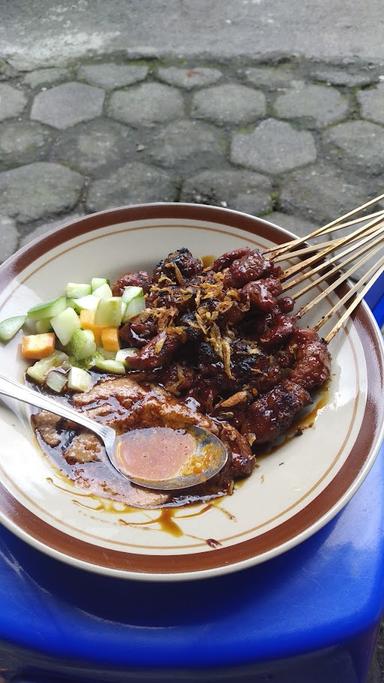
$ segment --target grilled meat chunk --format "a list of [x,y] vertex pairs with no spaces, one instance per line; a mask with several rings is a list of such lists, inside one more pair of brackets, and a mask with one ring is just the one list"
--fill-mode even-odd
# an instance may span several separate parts
[[145,293],[148,292],[150,286],[152,282],[152,276],[145,271],[141,271],[134,273],[128,273],[124,275],[115,282],[112,286],[112,291],[114,296],[121,296],[125,288],[129,286],[136,286],[141,287]]
[[311,391],[323,385],[330,376],[330,366],[331,358],[326,343],[320,339],[316,332],[311,329],[297,329],[292,336],[289,345],[290,350],[295,353],[296,359],[295,365],[290,375],[290,379],[294,382],[305,388],[307,391]]
[[304,388],[290,380],[284,380],[283,382],[275,386],[268,392],[260,397],[249,406],[245,415],[241,430],[242,434],[254,434],[256,445],[274,441],[290,427],[297,414],[301,410],[311,402],[311,396]]

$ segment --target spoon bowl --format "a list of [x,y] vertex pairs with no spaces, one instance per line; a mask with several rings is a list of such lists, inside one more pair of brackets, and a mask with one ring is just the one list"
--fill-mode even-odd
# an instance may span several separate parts
[[0,375],[0,395],[15,399],[50,412],[72,421],[92,431],[102,440],[108,460],[117,472],[133,483],[149,489],[162,490],[175,490],[188,488],[205,482],[221,471],[228,459],[228,450],[219,438],[203,428],[191,424],[178,430],[165,427],[157,427],[136,429],[119,436],[113,428],[101,424],[63,403]]

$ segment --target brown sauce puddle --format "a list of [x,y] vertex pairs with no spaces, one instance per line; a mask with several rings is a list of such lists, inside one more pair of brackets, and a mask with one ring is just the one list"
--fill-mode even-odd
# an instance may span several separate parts
[[[194,510],[185,514],[177,514],[186,508],[175,508],[170,507],[159,510],[159,515],[153,519],[141,522],[129,522],[120,517],[117,522],[124,526],[145,528],[155,526],[155,530],[168,534],[174,537],[190,536],[195,539],[202,540],[213,549],[219,547],[220,543],[214,539],[204,539],[186,534],[176,520],[198,517],[202,516],[213,509],[218,509],[229,519],[236,521],[235,517],[221,506],[222,499],[215,499],[206,504],[199,510]],[[55,468],[57,476],[65,483],[70,485],[75,491],[69,489],[56,483],[51,477],[47,478],[48,482],[60,490],[71,495],[75,493],[77,497],[85,498],[96,502],[97,506],[89,505],[73,498],[74,503],[88,510],[120,515],[139,513],[142,509],[129,506],[121,502],[98,496],[92,493],[83,493],[77,490],[73,481],[60,471]],[[293,438],[302,434],[304,430],[314,426],[320,411],[327,405],[329,398],[329,387],[327,383],[319,393],[317,401],[311,410],[296,421],[279,443],[265,450],[261,450],[257,455],[258,461],[276,452]],[[240,488],[246,479],[235,482],[235,489]],[[201,505],[198,501],[197,503],[188,505],[188,510]]]

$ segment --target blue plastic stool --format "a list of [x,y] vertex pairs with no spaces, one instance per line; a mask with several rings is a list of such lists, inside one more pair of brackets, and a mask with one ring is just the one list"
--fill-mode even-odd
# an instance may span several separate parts
[[[378,625],[384,608],[384,532],[383,495],[384,473],[384,447],[367,479],[347,507],[327,526],[303,544],[278,558],[243,572],[215,579],[171,585],[141,583],[109,579],[70,568],[35,551],[4,529],[0,529],[0,671],[6,680],[32,683],[86,682],[121,682],[200,681],[300,683],[359,683],[365,681],[376,639]],[[384,277],[371,294],[369,301],[381,326],[384,321]]]

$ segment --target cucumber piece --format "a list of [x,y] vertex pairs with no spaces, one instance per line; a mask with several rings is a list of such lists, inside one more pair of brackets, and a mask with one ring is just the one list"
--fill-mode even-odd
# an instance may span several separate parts
[[76,309],[80,311],[83,309],[95,311],[99,303],[100,300],[101,299],[91,294],[74,300],[74,305]]
[[123,319],[123,322],[126,322],[135,317],[140,313],[146,308],[144,296],[137,296],[128,303]]
[[51,370],[60,366],[66,368],[68,365],[68,355],[60,351],[55,351],[53,354],[36,362],[26,370],[27,376],[39,383],[43,383],[49,372]]
[[95,359],[95,367],[100,370],[110,373],[115,374],[125,374],[125,367],[124,363],[114,360],[108,360],[103,358],[98,355]]
[[75,331],[80,329],[80,318],[72,308],[68,307],[51,320],[52,327],[56,335],[63,346],[66,346],[70,341]]
[[92,357],[96,352],[96,346],[94,334],[91,330],[85,330],[79,329],[74,332],[70,342],[70,352],[76,362]]
[[34,320],[39,320],[47,318],[50,319],[56,316],[62,312],[67,307],[66,298],[65,296],[58,297],[58,298],[46,303],[39,304],[35,306],[28,311],[28,317]]
[[137,353],[137,349],[131,348],[127,348],[125,349],[121,349],[116,353],[115,360],[119,362],[121,362],[125,364],[125,366],[129,368],[129,358],[135,356]]
[[49,388],[57,393],[61,393],[67,383],[67,374],[58,370],[50,370],[46,378],[45,383]]
[[106,283],[104,284],[93,291],[93,296],[97,297],[100,299],[107,299],[112,297],[113,295],[110,286]]
[[66,285],[66,296],[69,298],[75,299],[86,296],[91,294],[92,290],[91,285],[87,284],[75,283],[71,282]]
[[35,329],[36,333],[41,334],[49,332],[53,329],[52,328],[50,320],[46,318],[35,322]]
[[127,304],[135,298],[139,296],[144,296],[144,293],[142,287],[134,286],[128,286],[127,288],[126,286],[122,295],[122,300]]
[[78,391],[83,392],[87,391],[91,388],[92,382],[92,378],[90,374],[85,370],[81,368],[77,367],[72,367],[69,373],[68,380],[68,388],[74,391]]
[[94,277],[91,281],[91,288],[93,293],[96,289],[97,289],[106,284],[108,284],[108,280],[105,278]]
[[0,322],[0,342],[8,342],[14,337],[24,324],[27,316],[23,316],[17,316],[11,317]]
[[103,348],[102,347],[98,347],[97,351],[97,355],[107,360],[116,360],[116,352],[113,352],[107,351]]
[[121,297],[111,297],[106,299],[100,299],[95,315],[95,324],[107,327],[119,327],[122,319],[121,302]]

